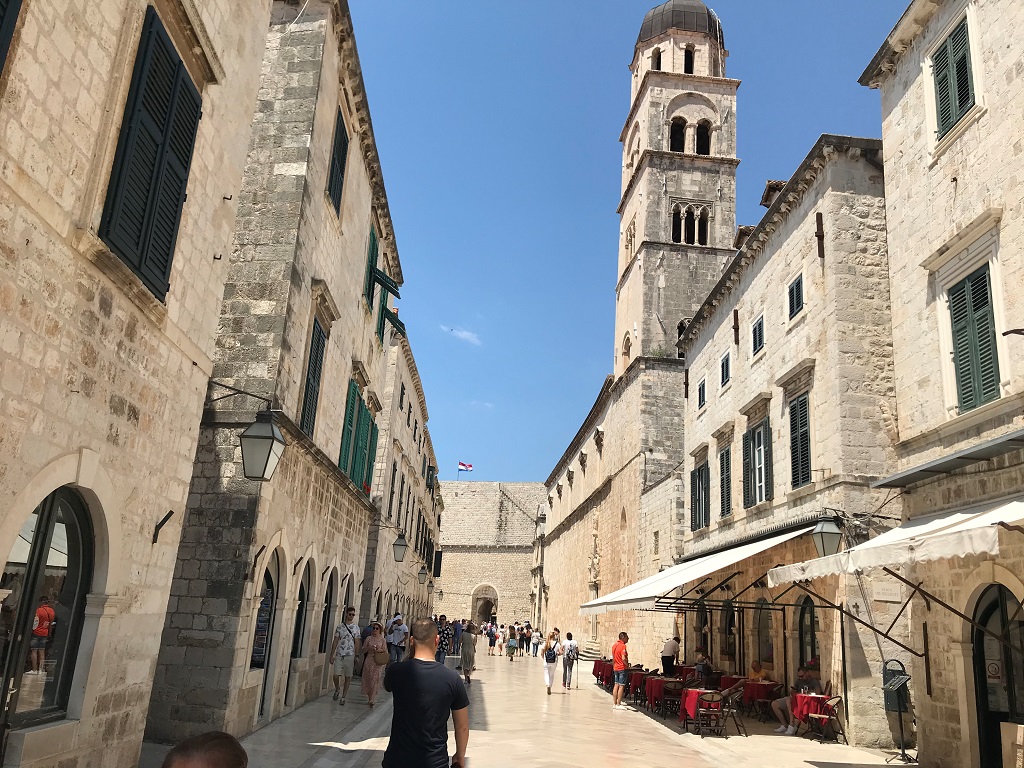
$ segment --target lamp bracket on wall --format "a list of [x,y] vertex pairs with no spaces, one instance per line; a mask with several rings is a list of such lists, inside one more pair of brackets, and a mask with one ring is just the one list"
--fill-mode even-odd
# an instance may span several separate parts
[[262,545],[256,555],[253,561],[250,572],[249,577],[249,581],[253,581],[255,577],[255,574],[258,562],[263,553],[266,549],[266,545]]
[[156,524],[152,539],[153,544],[157,543],[160,531],[166,524],[174,514],[174,510],[169,510],[160,521]]

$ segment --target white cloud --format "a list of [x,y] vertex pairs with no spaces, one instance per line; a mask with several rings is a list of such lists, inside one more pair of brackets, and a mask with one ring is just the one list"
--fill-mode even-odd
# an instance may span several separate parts
[[459,328],[452,328],[442,324],[440,328],[445,331],[450,333],[455,337],[470,344],[477,346],[481,346],[482,342],[479,336],[475,333],[471,331]]
[[477,409],[492,410],[496,407],[492,402],[474,400],[470,402],[470,407]]

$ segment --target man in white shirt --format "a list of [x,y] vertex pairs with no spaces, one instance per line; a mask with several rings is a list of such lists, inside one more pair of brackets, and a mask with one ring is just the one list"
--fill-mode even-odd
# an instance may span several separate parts
[[674,676],[674,667],[678,662],[678,658],[680,650],[680,638],[676,636],[667,640],[662,649],[661,658],[664,676],[669,677]]
[[571,632],[567,632],[566,639],[562,644],[563,652],[563,687],[568,690],[571,686],[574,662],[579,658],[578,642],[574,640]]
[[[333,666],[334,700],[338,700],[340,694],[340,704],[344,705],[353,674],[355,658],[359,653],[361,643],[360,634],[360,628],[356,622],[356,612],[354,607],[346,607],[343,623],[336,628],[330,654],[330,661]],[[340,683],[344,677],[344,685],[342,690]]]
[[405,653],[406,644],[409,633],[409,628],[405,623],[401,614],[397,612],[389,624],[386,637],[390,654],[391,663],[395,663],[401,661]]

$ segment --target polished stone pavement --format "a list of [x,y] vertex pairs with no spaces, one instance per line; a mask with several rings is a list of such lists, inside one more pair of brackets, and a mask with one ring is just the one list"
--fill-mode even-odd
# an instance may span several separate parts
[[[697,768],[754,764],[759,768],[854,768],[884,764],[883,753],[771,734],[768,727],[756,723],[750,737],[703,738],[681,731],[674,719],[664,720],[641,711],[612,711],[610,695],[595,684],[586,661],[577,667],[582,673],[569,693],[557,686],[546,696],[541,659],[526,657],[510,662],[504,657],[489,657],[481,653],[470,691],[470,737],[467,768],[600,768],[630,765],[681,765]],[[373,711],[367,708],[356,678],[346,706],[334,702],[329,695],[304,706],[242,740],[253,768],[358,768],[380,765],[387,742],[392,714],[391,697],[383,693]],[[140,768],[158,768],[165,748],[146,744]],[[449,733],[450,752],[454,752],[454,736]]]

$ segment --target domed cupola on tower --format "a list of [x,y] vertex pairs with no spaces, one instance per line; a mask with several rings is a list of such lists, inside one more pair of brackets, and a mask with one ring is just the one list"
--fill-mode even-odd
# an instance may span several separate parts
[[637,41],[633,67],[635,74],[642,76],[646,70],[665,71],[714,77],[725,77],[725,46],[722,25],[717,15],[700,0],[670,0],[648,11],[643,21]]

